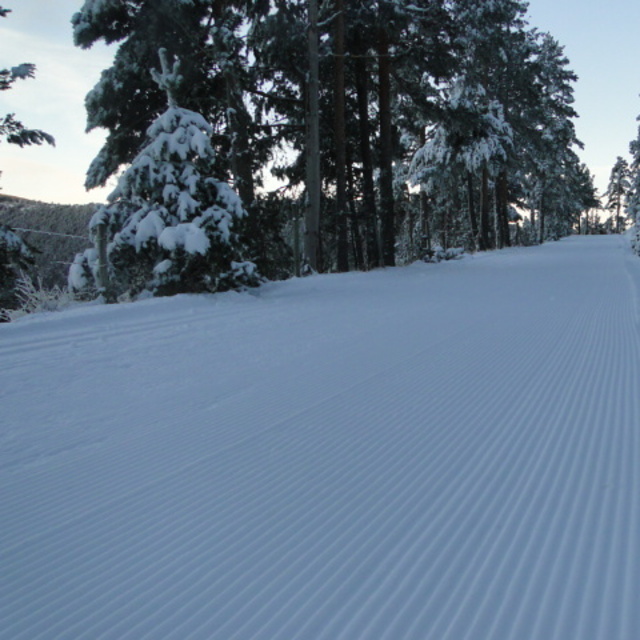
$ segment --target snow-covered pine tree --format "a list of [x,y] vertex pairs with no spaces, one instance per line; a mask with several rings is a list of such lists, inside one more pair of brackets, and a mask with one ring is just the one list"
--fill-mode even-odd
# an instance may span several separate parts
[[473,177],[484,171],[494,176],[499,165],[506,161],[508,152],[513,143],[513,133],[510,125],[506,122],[502,105],[496,100],[490,99],[483,86],[474,84],[466,77],[461,75],[454,79],[442,94],[441,119],[429,132],[426,142],[415,154],[410,167],[411,180],[422,187],[428,194],[436,196],[439,190],[449,194],[466,184],[469,227],[474,237],[471,245],[478,243],[480,248],[485,249],[486,245],[479,236],[478,222],[475,215]]
[[166,48],[172,58],[180,58],[182,62],[182,74],[185,78],[182,95],[177,96],[181,105],[203,114],[210,123],[215,115],[208,105],[217,92],[207,75],[208,57],[204,51],[207,34],[203,24],[208,11],[202,2],[184,2],[180,0],[149,0],[130,2],[119,0],[84,0],[80,9],[72,18],[73,34],[76,45],[86,50],[102,39],[107,45],[118,44],[112,66],[104,70],[99,81],[86,97],[87,131],[102,128],[107,130],[106,141],[88,169],[85,184],[88,189],[104,185],[111,176],[116,175],[121,166],[131,163],[144,141],[146,131],[156,117],[164,111],[167,100],[147,71],[155,66],[159,48]]
[[606,201],[605,208],[612,212],[614,219],[613,227],[616,233],[620,233],[623,226],[624,221],[621,215],[625,199],[630,188],[630,169],[627,160],[618,155],[611,172],[609,182],[605,193]]
[[[633,249],[636,254],[640,256],[640,126],[637,137],[629,144],[629,149],[632,159],[630,166],[630,187],[627,194],[626,203],[626,212],[628,219],[634,224],[631,234],[631,240]],[[637,119],[640,120],[640,115]]]
[[[238,196],[227,184],[214,178],[215,153],[210,141],[213,129],[199,113],[178,107],[174,93],[181,80],[177,61],[170,69],[165,50],[160,49],[162,72],[152,71],[155,81],[167,93],[168,107],[148,128],[145,144],[121,177],[106,206],[100,207],[92,219],[90,229],[95,238],[102,224],[107,230],[107,257],[114,293],[128,293],[135,296],[145,289],[156,295],[168,295],[187,292],[213,292],[258,285],[260,280],[254,263],[246,259],[241,229],[246,213]],[[98,253],[94,248],[77,257],[69,273],[70,286],[77,291],[87,287],[89,275],[98,276]]]
[[[412,180],[418,182],[432,195],[433,201],[443,204],[443,221],[449,227],[451,211],[466,211],[466,220],[458,219],[467,230],[465,241],[469,246],[484,249],[509,243],[508,215],[511,196],[510,162],[516,155],[517,134],[513,105],[521,101],[515,89],[516,78],[524,73],[524,62],[528,55],[523,49],[526,5],[518,0],[497,0],[485,4],[473,0],[453,0],[448,7],[455,26],[452,32],[452,50],[458,55],[454,78],[443,85],[434,124],[429,130],[426,142],[414,157],[411,168]],[[495,221],[491,221],[491,209],[495,211]]]

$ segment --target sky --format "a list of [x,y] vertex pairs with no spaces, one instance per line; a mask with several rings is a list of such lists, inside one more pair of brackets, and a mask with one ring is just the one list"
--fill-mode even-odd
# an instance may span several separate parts
[[[26,62],[36,63],[37,79],[18,82],[0,97],[0,114],[12,112],[27,126],[44,130],[56,137],[56,146],[20,148],[4,143],[0,145],[0,187],[3,193],[50,202],[70,203],[103,202],[113,186],[88,192],[83,187],[86,170],[101,147],[105,134],[100,131],[85,133],[84,97],[99,79],[101,70],[109,66],[114,51],[99,45],[85,52],[73,46],[70,18],[83,5],[82,0],[3,0],[2,6],[13,10],[8,17],[0,21],[0,69]],[[579,115],[576,125],[578,137],[586,145],[580,156],[594,174],[600,193],[605,190],[611,168],[618,156],[627,157],[629,142],[637,136],[640,108],[640,39],[637,35],[637,26],[640,22],[640,4],[635,0],[613,0],[586,3],[582,0],[530,0],[528,16],[530,25],[551,33],[564,47],[572,69],[579,77],[575,90],[575,108]]]

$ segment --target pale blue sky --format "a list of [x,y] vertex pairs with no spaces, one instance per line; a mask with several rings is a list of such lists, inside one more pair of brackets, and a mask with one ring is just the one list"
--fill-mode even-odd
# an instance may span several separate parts
[[596,176],[596,184],[601,192],[605,191],[611,169],[618,155],[628,157],[628,143],[637,136],[638,126],[636,119],[640,112],[640,38],[637,33],[640,22],[640,2],[636,0],[531,0],[529,4],[529,23],[543,31],[550,32],[564,47],[572,69],[579,77],[575,90],[575,108],[580,117],[576,121],[577,135],[586,147],[579,155]]
[[[12,66],[24,62],[33,62],[38,66],[37,79],[21,82],[0,96],[0,113],[15,112],[27,125],[48,131],[56,137],[56,148],[19,148],[5,144],[0,145],[0,186],[4,193],[53,202],[102,202],[109,190],[97,190],[86,193],[82,185],[87,167],[100,148],[104,135],[100,133],[85,134],[84,97],[98,79],[102,69],[109,65],[110,55],[104,46],[83,52],[72,45],[70,16],[82,6],[82,0],[2,0],[2,6],[13,10],[0,24],[0,67]],[[605,189],[610,170],[618,154],[626,157],[630,140],[636,137],[640,110],[640,41],[637,32],[640,21],[640,3],[635,0],[609,0],[605,2],[577,0],[531,0],[529,8],[529,24],[550,33],[564,46],[572,68],[578,75],[575,107],[580,116],[576,123],[578,136],[586,144],[581,156],[596,176],[596,183],[601,191]]]
[[0,22],[0,66],[7,68],[23,62],[31,62],[37,65],[36,78],[14,83],[12,90],[0,94],[0,113],[14,112],[25,125],[45,130],[56,138],[56,147],[22,147],[0,144],[0,187],[3,193],[51,202],[71,203],[104,201],[108,190],[97,190],[87,193],[83,186],[85,172],[104,140],[104,133],[85,134],[86,118],[83,98],[99,79],[101,70],[110,65],[111,54],[102,46],[85,52],[73,46],[70,18],[82,6],[82,0],[0,0],[0,5],[13,11]]

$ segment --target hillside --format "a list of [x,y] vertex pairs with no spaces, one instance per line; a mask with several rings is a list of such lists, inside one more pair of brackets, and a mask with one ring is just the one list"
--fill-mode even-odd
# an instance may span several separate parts
[[640,510],[637,492],[640,481],[640,263],[620,236],[595,236],[480,255],[454,262],[291,280],[268,285],[253,293],[179,297],[113,306],[90,305],[0,326],[0,522],[0,639],[33,640],[53,638],[259,640],[637,640],[640,623]]
[[91,244],[88,238],[88,223],[97,205],[63,205],[46,203],[0,194],[0,222],[14,228],[34,230],[18,232],[32,247],[37,248],[35,273],[41,277],[46,287],[66,285],[68,268],[76,253],[82,251]]

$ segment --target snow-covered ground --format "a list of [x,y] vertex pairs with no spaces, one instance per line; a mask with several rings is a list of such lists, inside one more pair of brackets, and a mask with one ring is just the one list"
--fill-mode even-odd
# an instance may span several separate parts
[[273,283],[254,293],[178,297],[110,307],[89,306],[0,326],[0,637],[4,640],[96,639],[315,640],[638,640],[640,630],[640,264],[620,237],[577,237],[538,247],[502,251],[454,262]]

